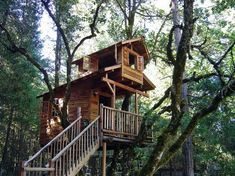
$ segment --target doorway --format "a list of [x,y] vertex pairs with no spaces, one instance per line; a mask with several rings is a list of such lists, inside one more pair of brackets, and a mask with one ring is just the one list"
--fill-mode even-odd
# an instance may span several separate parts
[[99,102],[100,106],[102,104],[105,106],[111,107],[111,97],[104,96],[100,95],[99,98]]

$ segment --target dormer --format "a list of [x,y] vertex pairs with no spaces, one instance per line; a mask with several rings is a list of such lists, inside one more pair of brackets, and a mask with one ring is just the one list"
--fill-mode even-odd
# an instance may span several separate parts
[[106,48],[91,54],[87,56],[73,62],[74,65],[75,63],[78,67],[78,77],[82,77],[97,71],[108,70],[106,69],[113,68],[118,69],[117,74],[122,79],[126,79],[138,84],[143,84],[143,72],[145,63],[149,57],[148,51],[145,45],[143,37],[119,42]]

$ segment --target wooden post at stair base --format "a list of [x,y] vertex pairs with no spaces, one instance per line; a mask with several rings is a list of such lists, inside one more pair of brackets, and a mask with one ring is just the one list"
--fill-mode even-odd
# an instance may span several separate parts
[[106,142],[103,142],[103,149],[102,156],[103,154],[102,159],[102,176],[106,176],[106,152],[107,146]]
[[26,162],[22,161],[20,163],[20,167],[19,176],[25,176],[26,174],[24,170],[24,163]]

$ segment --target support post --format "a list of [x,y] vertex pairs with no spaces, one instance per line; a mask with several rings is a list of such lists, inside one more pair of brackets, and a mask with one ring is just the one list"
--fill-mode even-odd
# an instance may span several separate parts
[[[139,132],[139,116],[137,115],[135,121],[135,132],[137,136]],[[139,94],[135,93],[135,114],[139,114],[138,113],[138,95]]]
[[[111,107],[114,108],[115,108],[116,96],[116,87],[117,86],[113,85],[113,93],[111,103]],[[115,112],[113,111],[111,115],[113,116],[111,117],[112,119],[111,118],[112,122],[112,130],[115,130]]]
[[135,93],[135,113],[138,114],[138,95],[139,94]]
[[103,149],[102,156],[103,154],[102,159],[102,176],[106,176],[106,151],[107,147],[106,142],[103,142]]
[[24,169],[24,163],[26,162],[22,161],[20,163],[20,167],[19,176],[26,176],[26,173]]

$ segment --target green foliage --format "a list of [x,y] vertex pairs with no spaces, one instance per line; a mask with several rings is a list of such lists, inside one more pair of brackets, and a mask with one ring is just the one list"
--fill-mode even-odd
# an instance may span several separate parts
[[[0,91],[0,127],[0,172],[4,175],[17,175],[19,167],[20,161],[28,158],[38,147],[39,117],[38,119],[39,109],[39,100],[35,97],[40,94],[42,90],[41,78],[37,70],[27,61],[21,55],[16,55],[7,49],[10,45],[2,45],[6,39],[4,35],[0,35],[0,84],[1,82]],[[39,6],[34,2],[28,3],[20,1],[1,1],[1,5],[0,14],[3,17],[1,23],[2,23],[6,20],[7,27],[13,34],[13,38],[17,40],[17,44],[32,51],[32,54],[39,60],[40,52],[35,48],[39,49],[41,45],[39,39],[38,32]]]

